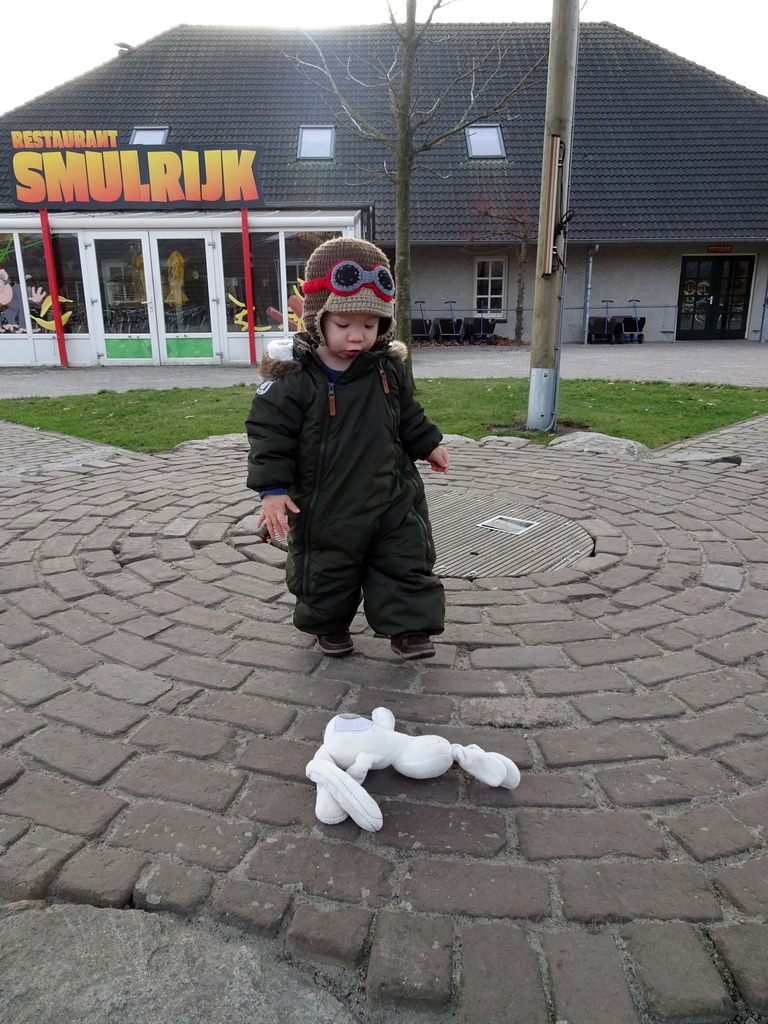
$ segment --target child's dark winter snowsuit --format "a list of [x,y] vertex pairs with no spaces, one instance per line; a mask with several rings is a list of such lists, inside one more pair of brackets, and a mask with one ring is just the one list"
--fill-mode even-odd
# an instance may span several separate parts
[[248,486],[257,491],[284,489],[302,512],[289,514],[288,588],[298,598],[293,621],[300,630],[317,635],[347,630],[363,593],[366,618],[375,631],[389,636],[407,632],[440,633],[444,627],[444,591],[432,571],[435,555],[422,482],[413,460],[427,457],[440,443],[442,435],[415,399],[403,362],[406,347],[396,341],[359,354],[333,384],[313,350],[310,336],[298,334],[294,339],[293,359],[264,359],[259,367],[263,380],[254,398],[246,424],[250,443]]

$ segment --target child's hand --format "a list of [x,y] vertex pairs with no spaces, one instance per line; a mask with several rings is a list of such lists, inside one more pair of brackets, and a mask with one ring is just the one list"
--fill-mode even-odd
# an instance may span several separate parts
[[262,499],[261,513],[257,522],[257,528],[266,522],[270,537],[284,538],[290,528],[286,516],[286,509],[299,514],[299,509],[287,494],[266,494]]
[[450,466],[450,458],[448,453],[444,447],[438,446],[426,457],[426,461],[431,465],[433,471],[447,473]]

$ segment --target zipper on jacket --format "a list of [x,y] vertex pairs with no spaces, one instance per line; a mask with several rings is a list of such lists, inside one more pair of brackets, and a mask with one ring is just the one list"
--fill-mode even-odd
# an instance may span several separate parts
[[382,386],[385,394],[389,394],[389,390],[390,391],[386,374],[386,370],[382,367],[379,372],[380,372]]
[[329,414],[332,417],[336,415],[335,382],[328,381],[328,388]]
[[[320,489],[328,436],[329,424],[326,420],[322,428],[322,433],[317,462],[317,474],[316,483],[311,495],[308,508],[305,514],[304,523],[304,535],[306,539],[302,575],[304,594],[308,594],[309,590],[310,574],[309,554],[310,548],[310,528],[313,514]],[[333,382],[329,382],[328,386],[329,402],[331,408],[330,415],[335,416],[335,401],[334,390],[335,386]]]
[[[309,527],[319,491],[319,486],[316,486],[311,495],[309,506],[306,515],[304,526],[304,533],[306,540],[302,570],[303,590],[306,596],[309,590],[310,571],[309,558],[310,547],[309,540]],[[323,438],[318,455],[318,467],[322,466],[326,446],[326,442]]]

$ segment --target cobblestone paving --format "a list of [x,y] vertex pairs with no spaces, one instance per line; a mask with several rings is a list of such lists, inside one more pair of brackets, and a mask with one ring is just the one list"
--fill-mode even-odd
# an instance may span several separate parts
[[[527,577],[448,581],[448,624],[434,661],[403,665],[357,621],[355,655],[325,660],[291,624],[280,551],[254,542],[254,498],[244,487],[241,441],[188,445],[162,456],[135,456],[93,446],[92,460],[56,465],[55,440],[34,431],[47,471],[7,478],[0,493],[0,898],[39,898],[170,911],[266,936],[297,962],[336,980],[371,1021],[388,1011],[468,1024],[635,1024],[670,1020],[764,1022],[768,1019],[768,503],[766,472],[722,463],[688,467],[502,444],[455,444],[453,473],[428,486],[500,495],[577,520],[596,537],[595,554],[565,570]],[[414,783],[387,771],[370,773],[368,787],[383,806],[384,828],[373,836],[351,824],[320,826],[313,816],[313,789],[303,775],[329,717],[340,710],[366,712],[389,705],[406,731],[436,733],[507,754],[521,766],[524,781],[514,793],[489,789],[455,769],[435,781]],[[768,452],[755,433],[749,451],[753,466]]]
[[741,457],[743,469],[767,469],[765,462],[768,457],[768,414],[739,422],[712,432],[661,447],[655,451],[656,457],[663,458],[681,452],[699,453],[712,452],[728,455],[737,454]]
[[128,457],[137,463],[147,458],[139,454],[132,455],[124,450],[66,435],[46,432],[0,420],[0,485],[49,471],[53,467],[60,468],[85,464],[94,465],[105,464],[118,457],[123,461]]

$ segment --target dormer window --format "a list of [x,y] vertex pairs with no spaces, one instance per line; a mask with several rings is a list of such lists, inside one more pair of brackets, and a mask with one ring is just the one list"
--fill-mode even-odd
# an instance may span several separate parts
[[301,126],[299,132],[297,159],[307,160],[330,160],[334,159],[335,141],[335,128],[331,126]]
[[147,146],[160,145],[164,145],[167,141],[170,130],[168,126],[138,126],[133,129],[130,140],[130,145],[143,145]]
[[500,125],[475,124],[465,128],[468,154],[470,158],[502,158],[506,155]]

